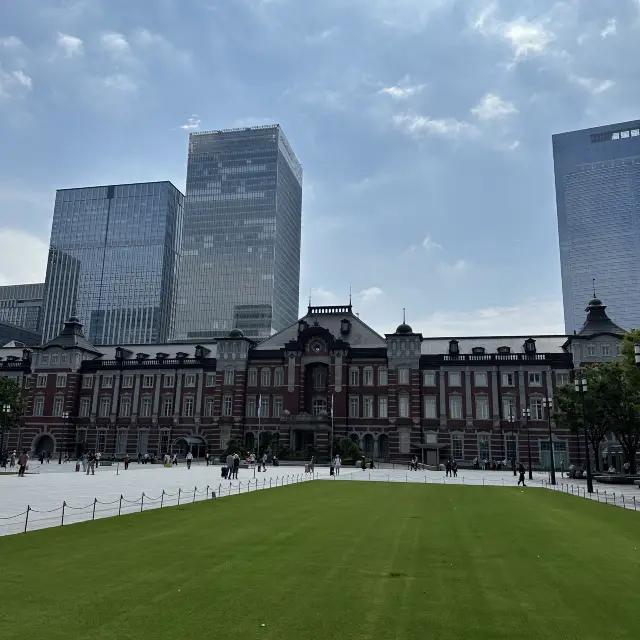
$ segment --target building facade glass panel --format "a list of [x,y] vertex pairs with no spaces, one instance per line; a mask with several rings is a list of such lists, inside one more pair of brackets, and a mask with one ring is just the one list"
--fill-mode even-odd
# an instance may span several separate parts
[[183,210],[183,195],[169,182],[159,182],[63,190],[57,191],[45,288],[44,341],[50,340],[59,333],[63,323],[71,315],[76,315],[84,325],[87,337],[94,345],[113,344],[142,344],[167,342],[174,328],[175,314],[175,290],[178,272]]
[[302,169],[279,125],[194,134],[190,135],[181,271],[178,289],[176,340],[202,340],[224,336],[233,328],[241,329],[249,338],[264,338],[294,323],[297,318],[299,298],[302,185]]
[[44,283],[31,284],[0,286],[0,321],[38,333],[41,329],[41,320],[44,291]]
[[579,331],[584,321],[584,310],[587,303],[594,295],[593,278],[597,297],[606,299],[610,318],[625,330],[640,326],[640,120],[631,122],[560,134],[553,136],[553,146],[565,327],[567,334]]

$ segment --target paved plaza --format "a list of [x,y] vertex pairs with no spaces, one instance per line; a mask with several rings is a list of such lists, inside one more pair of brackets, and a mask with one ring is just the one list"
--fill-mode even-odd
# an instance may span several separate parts
[[[327,467],[316,467],[315,475],[305,474],[303,466],[267,467],[267,472],[258,472],[253,469],[240,469],[238,480],[230,481],[221,479],[220,466],[207,466],[203,463],[194,464],[189,471],[183,462],[178,467],[166,468],[159,465],[139,465],[134,461],[126,472],[122,466],[100,467],[94,477],[75,471],[75,464],[43,464],[31,461],[29,474],[23,479],[13,475],[0,475],[0,535],[11,534],[31,530],[79,522],[209,499],[219,498],[311,480],[385,482],[437,483],[483,486],[516,486],[517,479],[512,472],[460,470],[457,478],[449,478],[441,471],[409,471],[405,465],[384,465],[375,471],[343,466],[338,477],[332,478]],[[592,499],[603,503],[635,509],[640,506],[640,494],[635,486],[596,485]],[[586,481],[564,479],[559,473],[556,490],[586,498]],[[534,488],[550,488],[547,473],[535,473],[532,481],[527,480],[528,486]]]

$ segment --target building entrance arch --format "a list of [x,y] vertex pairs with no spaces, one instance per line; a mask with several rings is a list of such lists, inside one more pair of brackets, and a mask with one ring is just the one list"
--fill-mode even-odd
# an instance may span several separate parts
[[48,454],[53,453],[55,448],[55,444],[53,439],[50,435],[46,434],[42,434],[36,440],[34,449],[37,456],[39,456],[42,454]]

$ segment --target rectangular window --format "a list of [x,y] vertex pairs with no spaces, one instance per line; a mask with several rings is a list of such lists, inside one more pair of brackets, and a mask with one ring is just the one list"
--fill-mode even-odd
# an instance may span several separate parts
[[99,416],[103,418],[109,417],[111,409],[111,397],[104,397],[100,399],[99,412]]
[[587,346],[587,355],[590,356],[595,356],[596,354],[596,346],[592,344],[591,344]]
[[508,420],[510,416],[515,419],[517,418],[516,409],[516,405],[515,398],[508,396],[502,398],[503,404],[503,419]]
[[609,344],[602,344],[601,347],[601,355],[607,357],[611,355],[611,349]]
[[175,385],[175,380],[174,375],[164,375],[163,378],[163,387],[168,388],[173,388]]
[[369,396],[365,396],[363,399],[363,418],[373,418],[373,397]]
[[80,402],[80,417],[90,417],[91,402],[90,398],[82,398]]
[[386,367],[380,367],[378,370],[378,385],[381,386],[387,386],[388,384],[388,371]]
[[452,435],[451,443],[452,447],[452,458],[455,460],[461,460],[463,457],[463,440],[462,436],[458,435]]
[[280,396],[275,396],[273,400],[273,418],[279,418],[282,416],[283,408],[283,398]]
[[148,448],[149,432],[148,430],[139,430],[138,433],[137,448],[137,452],[143,455],[148,452]]
[[50,364],[53,365],[57,365],[59,361],[59,355],[57,354],[51,354],[50,360]]
[[530,399],[530,403],[531,419],[534,420],[541,420],[544,418],[543,409],[543,404],[542,399],[535,398]]
[[408,394],[399,394],[399,400],[398,404],[399,410],[399,417],[404,418],[408,418],[410,415],[410,400]]
[[183,417],[193,417],[194,413],[195,400],[193,396],[187,396],[184,398],[183,409]]
[[513,373],[502,373],[502,379],[501,377],[503,387],[511,387],[515,386],[515,374]]
[[507,460],[517,459],[517,439],[515,435],[509,434],[505,434],[505,439],[507,455]]
[[113,388],[113,376],[103,376],[102,379],[102,388]]
[[126,418],[131,416],[131,400],[130,396],[123,396],[120,403],[120,417]]
[[56,377],[56,387],[58,388],[62,388],[66,387],[67,379],[67,378],[66,374],[58,374]]
[[403,368],[398,368],[397,373],[398,371],[398,384],[401,385],[408,385],[409,383],[409,369],[405,367],[401,367]]
[[146,375],[144,376],[143,377],[143,388],[153,388],[154,382],[154,376],[152,375]]
[[257,386],[257,369],[249,369],[248,374],[247,382],[248,386],[253,386],[251,387]]
[[269,418],[269,396],[265,395],[260,397],[260,418]]
[[134,376],[130,375],[124,375],[122,379],[122,388],[125,389],[129,389],[133,388],[134,384]]
[[378,417],[384,419],[388,418],[388,398],[385,396],[380,396],[379,399],[379,408]]
[[424,415],[425,419],[437,419],[437,396],[424,396]]
[[529,386],[534,387],[541,387],[542,385],[542,373],[538,372],[530,372],[529,375]]
[[448,382],[450,387],[460,387],[461,385],[461,373],[459,372],[449,372],[448,375]]
[[452,395],[449,397],[450,413],[450,419],[462,419],[462,397],[459,395]]
[[406,454],[410,452],[410,434],[408,430],[403,430],[399,432],[399,445],[400,453]]
[[263,368],[262,370],[261,368],[261,386],[264,387],[269,387],[271,384],[271,369],[267,368]]
[[63,411],[64,397],[62,396],[56,396],[54,400],[53,409],[53,416],[58,417],[62,416]]
[[173,413],[173,396],[165,396],[162,401],[162,417],[171,417]]
[[486,388],[488,385],[488,376],[486,372],[474,372],[474,382],[476,387]]
[[127,442],[127,438],[128,432],[125,430],[120,430],[117,435],[116,448],[116,455],[123,455],[126,451]]
[[356,396],[349,396],[349,417],[354,418],[359,417],[359,398]]
[[233,410],[233,398],[230,394],[226,394],[223,398],[223,403],[222,412],[223,416],[228,417],[232,416]]
[[359,386],[359,369],[357,368],[351,368],[349,372],[349,382],[350,386],[354,386],[355,387]]
[[105,451],[106,447],[106,433],[103,429],[98,432],[97,439],[97,451],[101,452]]
[[321,368],[317,368],[313,370],[313,378],[312,382],[314,390],[322,390],[326,389],[326,371]]
[[93,376],[89,375],[84,375],[82,381],[82,388],[85,389],[91,389],[93,386]]
[[36,416],[43,416],[44,402],[44,398],[41,396],[37,396],[35,399],[34,404],[34,408],[33,415]]
[[209,373],[207,374],[206,375],[206,386],[210,388],[215,386],[216,377],[215,373]]
[[68,354],[62,354],[61,357],[61,364],[65,365],[68,364],[69,360],[69,358]]
[[233,385],[235,380],[235,373],[234,369],[229,368],[224,371],[224,384],[230,386],[228,385]]
[[284,384],[284,369],[280,367],[279,367],[275,369],[275,373],[274,386],[278,387],[282,387]]
[[373,386],[373,369],[369,367],[366,367],[363,371],[363,385],[366,386]]
[[46,388],[47,384],[47,375],[45,374],[39,374],[37,377],[37,385],[35,385],[39,388]]
[[559,388],[560,387],[567,385],[570,381],[570,377],[569,373],[565,372],[556,372],[556,384]]
[[247,398],[246,411],[246,417],[256,418],[257,414],[256,398],[254,397]]
[[476,419],[481,420],[489,420],[489,400],[488,396],[482,395],[475,396]]
[[213,417],[214,413],[214,398],[212,397],[206,397],[205,400],[204,409],[204,413],[205,417]]
[[423,374],[423,386],[428,387],[432,387],[436,386],[436,376],[435,372],[424,371]]
[[48,365],[49,361],[49,356],[45,354],[42,354],[40,360],[42,365]]
[[491,459],[490,454],[490,449],[489,436],[485,435],[478,436],[478,452],[480,461],[488,461]]
[[142,397],[141,404],[140,417],[151,417],[152,404],[151,397],[146,395]]
[[185,377],[185,387],[188,388],[193,388],[196,386],[196,382],[197,376],[194,374],[186,374]]
[[170,432],[165,430],[161,430],[159,437],[159,454],[163,455],[163,454],[168,452],[170,447],[169,442],[170,444]]

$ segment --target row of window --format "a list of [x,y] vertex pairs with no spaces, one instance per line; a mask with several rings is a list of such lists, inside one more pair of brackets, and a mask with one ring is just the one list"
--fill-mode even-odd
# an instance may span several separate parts
[[[176,376],[172,374],[166,374],[160,377],[163,388],[175,388]],[[195,388],[197,383],[197,374],[184,374],[184,388]],[[156,375],[142,375],[142,388],[150,389],[154,387]],[[103,375],[101,378],[101,388],[106,389],[111,389],[114,385],[114,375]],[[134,375],[122,375],[122,381],[121,388],[126,389],[134,388]],[[95,378],[91,375],[84,375],[81,386],[85,389],[89,389],[93,388]],[[215,387],[216,377],[216,373],[208,373],[206,377],[205,383],[207,387]]]
[[[474,418],[478,420],[490,420],[490,412],[489,397],[485,395],[475,395]],[[448,397],[448,419],[463,420],[463,400],[461,395],[453,394]],[[516,400],[512,397],[502,397],[502,419],[507,420],[512,418],[514,422],[520,422],[521,416],[518,415],[516,408]],[[530,420],[546,420],[544,399],[532,396],[529,400]],[[424,396],[424,419],[438,419],[438,396]],[[400,414],[401,417],[407,417]]]
[[69,354],[65,353],[60,354],[54,353],[50,355],[42,353],[40,357],[40,361],[41,365],[49,365],[54,366],[59,364],[62,365],[68,365],[70,361],[70,357]]
[[[610,344],[587,344],[587,356],[598,356],[598,346],[600,346],[600,356],[608,357],[612,356],[612,349]],[[620,355],[620,345],[616,345],[615,350],[615,355],[618,356]]]
[[[528,372],[528,387],[543,387],[543,376],[542,372]],[[447,381],[449,387],[462,387],[462,372],[447,372]],[[475,387],[488,387],[488,372],[473,372],[473,381]],[[501,377],[501,387],[514,387],[516,380],[516,374],[513,372],[502,372]],[[428,387],[436,387],[436,372],[426,370],[423,374],[423,386]],[[569,383],[570,377],[569,372],[555,372],[556,382],[557,386],[563,386]]]

